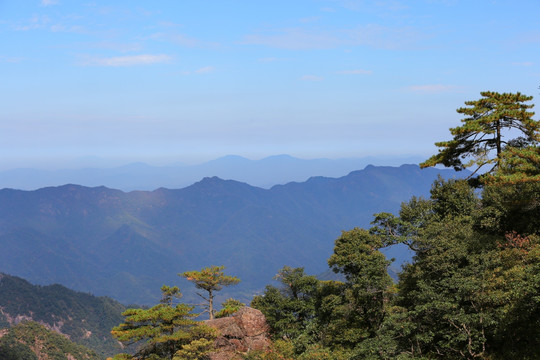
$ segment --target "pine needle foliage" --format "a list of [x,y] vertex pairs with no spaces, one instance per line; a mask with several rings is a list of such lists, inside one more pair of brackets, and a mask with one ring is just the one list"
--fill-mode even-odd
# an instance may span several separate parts
[[[143,341],[143,345],[135,355],[133,359],[149,359],[156,358],[170,359],[186,345],[196,346],[192,342],[196,341],[199,345],[202,339],[211,340],[215,337],[214,331],[194,319],[198,314],[192,312],[194,307],[181,303],[174,304],[174,298],[179,299],[182,295],[177,287],[163,286],[161,290],[163,295],[162,301],[157,305],[148,309],[129,309],[124,312],[125,319],[123,323],[113,328],[111,334],[121,342],[125,344],[131,344]],[[115,358],[122,359],[125,354],[120,354]]]
[[207,296],[197,293],[200,297],[204,299],[206,303],[204,305],[206,309],[204,312],[209,312],[209,319],[214,319],[215,315],[214,302],[215,292],[220,291],[223,287],[237,284],[241,281],[237,277],[226,275],[224,273],[225,266],[212,266],[210,267],[206,267],[199,271],[190,271],[179,274],[179,276],[185,277],[187,280],[191,281],[195,284],[196,288],[204,290],[207,292]]
[[[514,168],[529,167],[529,165],[525,165],[524,160],[530,159],[527,152],[519,149],[535,148],[540,140],[540,122],[533,119],[534,112],[528,111],[535,105],[527,103],[532,100],[532,96],[527,96],[520,93],[500,93],[489,91],[483,91],[480,100],[466,101],[465,106],[456,110],[466,116],[461,121],[463,125],[449,129],[454,139],[434,143],[440,148],[438,153],[419,165],[423,168],[441,164],[448,167],[452,167],[457,171],[474,166],[474,173],[486,166],[491,166],[487,173],[493,172],[506,165]],[[507,141],[505,137],[510,132],[515,135],[516,131],[520,135]],[[516,154],[520,154],[516,160],[512,159]]]

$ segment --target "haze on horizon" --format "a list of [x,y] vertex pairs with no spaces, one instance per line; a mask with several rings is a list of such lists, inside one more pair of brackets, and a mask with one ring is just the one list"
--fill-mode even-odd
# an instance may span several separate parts
[[150,163],[201,162],[232,154],[254,159],[282,153],[301,158],[344,158],[372,156],[427,156],[437,151],[433,142],[449,138],[448,128],[458,126],[460,116],[454,111],[468,100],[479,99],[480,91],[519,92],[536,97],[533,103],[538,104],[540,77],[540,3],[534,0],[510,1],[415,0],[411,1],[311,0],[259,2],[247,1],[99,1],[35,0],[23,1],[0,1],[0,68],[2,108],[0,115],[0,169],[25,166],[56,167],[84,158],[102,159],[104,163],[142,161]]

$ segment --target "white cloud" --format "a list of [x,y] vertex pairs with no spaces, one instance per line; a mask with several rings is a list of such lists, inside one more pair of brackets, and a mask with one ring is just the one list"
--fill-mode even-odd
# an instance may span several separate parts
[[146,65],[160,63],[164,63],[169,62],[172,58],[171,56],[162,54],[157,55],[145,54],[140,54],[142,55],[124,56],[101,58],[91,58],[87,59],[80,64],[90,66],[100,66],[119,67],[139,65]]
[[196,70],[195,69],[195,73],[200,74],[204,74],[209,73],[214,71],[216,69],[212,66],[207,66],[205,67],[200,68]]
[[372,71],[368,70],[360,69],[357,69],[353,70],[346,70],[337,72],[338,74],[349,75],[368,75],[372,74]]
[[301,77],[301,80],[306,81],[322,81],[324,78],[320,76],[310,75],[305,75]]
[[58,0],[42,0],[41,3],[42,6],[47,6],[56,5],[58,4]]
[[18,25],[13,28],[17,31],[25,31],[38,29],[43,28],[49,23],[51,22],[50,18],[48,16],[44,15],[41,16],[37,15],[33,15],[31,19],[24,25]]
[[331,48],[337,46],[342,41],[332,33],[324,32],[315,32],[309,31],[299,28],[285,28],[271,34],[254,34],[245,36],[242,44],[267,46],[275,48],[280,48],[296,50],[317,49],[322,49]]
[[415,85],[405,88],[405,90],[411,92],[434,93],[452,92],[458,90],[457,86],[452,85],[432,84],[429,84],[425,85]]
[[391,27],[374,24],[368,24],[346,29],[324,30],[317,30],[305,29],[300,27],[279,29],[271,32],[265,32],[254,34],[246,35],[241,43],[249,45],[259,45],[277,48],[296,50],[325,49],[347,46],[347,47],[362,46],[366,46],[378,49],[408,49],[421,41],[434,36],[431,34],[423,34],[412,27]]

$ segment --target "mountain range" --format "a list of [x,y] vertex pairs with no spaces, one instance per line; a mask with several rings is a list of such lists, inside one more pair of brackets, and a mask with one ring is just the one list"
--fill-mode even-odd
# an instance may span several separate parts
[[81,159],[77,167],[54,170],[47,170],[32,168],[18,168],[0,171],[0,188],[9,188],[27,190],[35,190],[43,187],[63,185],[69,183],[92,187],[101,185],[125,191],[142,190],[154,190],[161,187],[172,188],[180,188],[188,186],[205,177],[217,176],[223,179],[232,179],[250,184],[257,187],[268,188],[277,184],[283,184],[293,181],[305,181],[312,176],[341,177],[355,170],[362,169],[369,164],[389,165],[393,166],[405,163],[417,163],[423,159],[412,157],[393,158],[375,157],[332,159],[301,159],[286,155],[279,155],[267,157],[260,160],[251,160],[237,155],[230,155],[200,164],[192,165],[177,163],[166,166],[153,166],[143,163],[135,163],[119,166],[104,166],[102,161],[96,160],[90,162],[86,159]]
[[[152,304],[158,302],[160,286],[180,284],[189,301],[193,288],[176,274],[210,265],[225,265],[228,273],[242,278],[241,284],[223,291],[223,296],[233,296],[248,301],[267,284],[283,265],[306,267],[307,273],[318,274],[327,270],[326,261],[340,232],[358,226],[368,226],[375,212],[397,212],[401,203],[414,195],[427,195],[433,181],[440,175],[446,178],[456,176],[451,170],[421,169],[415,165],[404,165],[399,167],[368,167],[339,178],[313,177],[304,182],[292,182],[265,189],[237,181],[209,177],[182,189],[159,188],[153,191],[136,191],[126,192],[105,187],[86,187],[78,185],[66,185],[30,191],[7,189],[0,190],[0,271],[23,277],[36,284],[59,283],[74,289],[112,297],[124,303]],[[410,257],[399,250],[397,256]]]

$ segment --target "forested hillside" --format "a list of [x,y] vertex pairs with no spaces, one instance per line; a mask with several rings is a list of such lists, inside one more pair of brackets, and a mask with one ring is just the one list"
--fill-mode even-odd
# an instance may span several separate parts
[[[31,284],[24,279],[0,273],[0,328],[6,328],[30,321],[44,325],[48,329],[63,335],[65,340],[70,340],[93,349],[96,353],[102,356],[109,355],[119,351],[121,347],[110,334],[110,329],[122,320],[121,314],[126,308],[118,302],[106,297],[97,297],[84,293],[76,292],[59,285],[39,286]],[[9,331],[16,338],[27,330],[37,331],[45,336],[46,332],[33,325],[21,326]],[[3,339],[5,345],[10,336]]]
[[380,211],[397,211],[399,204],[414,194],[427,194],[431,183],[441,174],[445,177],[455,176],[452,170],[421,169],[415,165],[405,165],[397,168],[371,166],[341,178],[314,177],[303,183],[291,183],[266,190],[235,181],[207,178],[189,187],[177,190],[161,189],[150,192],[136,191],[127,193],[103,187],[90,188],[74,185],[40,189],[36,191],[0,190],[0,270],[40,284],[60,283],[74,289],[110,296],[124,303],[154,303],[158,298],[157,290],[164,284],[178,284],[177,273],[214,264],[224,264],[230,273],[241,276],[242,282],[229,295],[249,301],[255,292],[261,291],[283,265],[302,266],[316,274],[327,270],[325,260],[331,253],[334,240],[343,229],[370,224],[372,213]]
[[35,322],[25,322],[17,325],[10,329],[0,330],[0,358],[3,360],[39,360],[43,359],[66,360],[100,360],[104,358],[99,356],[95,352],[86,347],[74,343],[63,336],[54,332]]

